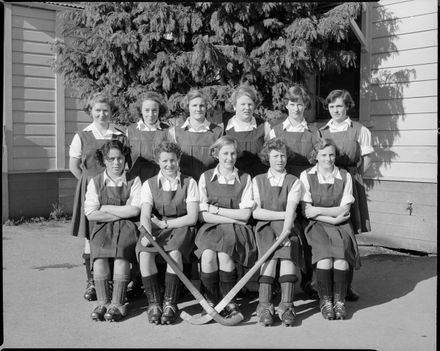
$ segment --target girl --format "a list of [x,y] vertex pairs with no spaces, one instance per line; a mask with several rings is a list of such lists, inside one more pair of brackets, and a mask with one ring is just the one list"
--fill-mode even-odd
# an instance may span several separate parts
[[237,88],[231,96],[231,101],[236,114],[229,120],[224,133],[233,137],[238,141],[238,147],[240,152],[237,156],[236,168],[248,172],[252,177],[267,171],[267,166],[263,164],[257,154],[263,146],[266,136],[270,130],[270,124],[260,119],[256,119],[253,115],[258,101],[258,96],[256,91],[250,86],[243,85]]
[[[353,182],[353,194],[356,200],[351,207],[351,220],[353,224],[355,233],[367,232],[371,231],[367,201],[365,188],[362,176],[368,169],[371,163],[370,155],[373,151],[371,132],[365,127],[359,123],[351,120],[347,113],[355,104],[349,92],[345,90],[332,90],[325,100],[326,107],[332,118],[326,125],[319,129],[320,137],[332,139],[335,143],[339,153],[335,161],[335,165],[346,169],[351,175]],[[352,289],[351,284],[353,276],[353,268],[350,266],[350,272],[349,285],[347,299],[353,301],[359,298],[358,294]]]
[[[251,226],[247,224],[253,206],[251,176],[235,168],[235,164],[237,157],[237,141],[229,136],[223,136],[210,147],[210,154],[218,160],[219,164],[214,168],[203,173],[199,181],[200,203],[200,220],[204,223],[198,231],[195,241],[197,248],[195,252],[196,256],[201,259],[201,269],[200,278],[205,290],[206,298],[213,306],[219,301],[219,288],[223,298],[235,284],[237,279],[236,264],[240,264],[246,267],[253,265],[256,257],[256,246],[253,232]],[[225,311],[229,316],[239,312],[237,303],[233,300],[226,306]]]
[[[130,276],[130,263],[135,262],[135,248],[138,237],[138,230],[134,221],[138,219],[140,211],[140,197],[141,183],[138,177],[127,181],[125,171],[125,165],[130,153],[129,147],[116,140],[112,140],[105,143],[101,148],[96,151],[96,157],[101,165],[105,167],[105,171],[91,179],[87,187],[84,205],[84,211],[89,221],[95,221],[90,237],[91,259],[93,266],[93,272],[96,289],[98,304],[91,314],[92,320],[99,320],[118,321],[127,314],[127,308],[125,304],[126,292]],[[111,297],[109,283],[113,279],[113,289]],[[110,258],[113,259],[113,268],[110,267]],[[110,276],[113,270],[113,277]]]
[[[269,134],[269,138],[279,137],[285,142],[289,150],[289,156],[286,167],[287,172],[299,178],[302,171],[312,166],[309,162],[310,156],[317,139],[317,128],[307,123],[304,115],[305,111],[311,107],[311,98],[304,87],[299,84],[295,84],[289,88],[284,97],[283,102],[288,112],[288,116],[281,122],[273,127]],[[304,245],[305,266],[302,272],[302,276],[301,283],[303,291],[310,297],[314,299],[318,298],[316,290],[312,287],[311,280],[312,282],[313,269],[311,265],[311,255],[308,245]],[[298,212],[299,219],[298,223],[303,224],[302,216],[299,210]],[[303,230],[299,230],[302,239],[305,243],[306,239],[303,234]]]
[[76,133],[73,138],[70,148],[69,154],[70,158],[69,167],[71,172],[78,180],[74,200],[72,219],[71,235],[85,237],[85,244],[83,256],[86,269],[87,279],[87,284],[84,299],[91,301],[96,300],[96,293],[91,270],[90,257],[90,247],[89,242],[91,227],[84,213],[84,200],[85,194],[89,180],[104,170],[104,168],[94,157],[96,150],[109,140],[118,140],[127,145],[127,139],[123,132],[110,124],[112,114],[115,110],[115,106],[110,98],[102,93],[96,93],[90,97],[85,108],[92,118],[93,122],[82,130]]
[[[184,259],[188,263],[194,246],[194,226],[197,221],[198,213],[199,195],[197,185],[194,179],[179,172],[179,164],[182,152],[179,146],[173,143],[165,141],[159,144],[154,151],[156,161],[160,167],[160,171],[156,176],[149,179],[142,184],[141,199],[142,206],[141,215],[141,223],[148,231],[154,235],[157,241],[169,254],[182,270]],[[173,324],[178,314],[177,301],[179,296],[180,282],[174,271],[168,265],[165,277],[165,294],[161,293],[158,280],[158,272],[155,260],[157,253],[155,249],[145,236],[141,236],[136,247],[136,253],[139,261],[145,293],[148,299],[148,307],[147,312],[149,323]]]
[[253,180],[253,191],[254,201],[256,205],[253,211],[253,217],[258,221],[255,228],[255,233],[259,255],[263,255],[272,245],[276,241],[278,236],[287,232],[291,233],[280,248],[278,248],[267,262],[261,268],[259,280],[259,303],[257,307],[257,314],[260,323],[265,326],[272,325],[273,321],[274,309],[272,302],[272,289],[275,278],[278,259],[280,263],[279,282],[281,286],[281,299],[277,312],[282,323],[287,326],[293,326],[295,322],[295,314],[293,302],[294,296],[294,285],[297,280],[298,267],[304,266],[302,245],[299,235],[298,223],[296,223],[296,209],[301,197],[301,184],[298,178],[293,175],[287,173],[285,168],[288,157],[288,150],[285,143],[279,138],[269,140],[265,143],[260,153],[261,160],[270,166],[267,173],[256,176]]
[[192,177],[197,181],[202,173],[215,165],[215,160],[209,154],[209,146],[217,140],[223,133],[223,129],[221,125],[217,125],[208,121],[206,117],[208,102],[207,96],[198,90],[191,90],[186,96],[182,104],[189,112],[189,116],[181,126],[174,126],[169,129],[168,138],[171,141],[181,146],[183,152],[181,162],[181,172]]
[[305,233],[312,252],[312,264],[315,265],[321,313],[325,319],[345,319],[345,301],[349,271],[349,266],[360,268],[359,252],[350,221],[350,205],[355,201],[352,192],[352,180],[349,172],[335,166],[335,160],[337,156],[337,149],[334,142],[330,139],[319,139],[312,154],[312,161],[318,162],[315,166],[301,173],[300,178],[304,186],[304,191],[302,207],[305,215],[309,220]]
[[139,176],[142,183],[149,178],[157,174],[159,167],[154,161],[153,151],[160,142],[165,140],[168,127],[168,125],[158,120],[167,113],[167,108],[160,95],[154,92],[146,92],[139,97],[136,103],[136,109],[140,117],[138,123],[132,125],[127,128],[127,136],[130,143],[132,152],[133,166],[126,174],[129,179]]

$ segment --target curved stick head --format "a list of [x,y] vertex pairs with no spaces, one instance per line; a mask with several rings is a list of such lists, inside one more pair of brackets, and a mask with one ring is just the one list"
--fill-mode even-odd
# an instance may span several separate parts
[[209,323],[213,319],[220,324],[227,326],[233,326],[239,324],[245,317],[240,313],[234,315],[230,317],[226,318],[223,317],[217,313],[213,313],[212,316],[208,314],[203,315],[199,314],[192,316],[184,311],[180,311],[180,317],[191,324],[196,325],[201,325]]

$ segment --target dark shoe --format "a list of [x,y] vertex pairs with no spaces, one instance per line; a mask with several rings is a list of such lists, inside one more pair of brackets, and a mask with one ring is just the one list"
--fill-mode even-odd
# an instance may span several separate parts
[[257,316],[259,319],[259,323],[265,327],[270,326],[273,324],[274,309],[273,304],[269,303],[260,303],[257,307]]
[[164,302],[163,308],[163,312],[161,318],[161,324],[173,324],[177,318],[178,312],[177,304],[169,302]]
[[311,299],[316,300],[320,299],[319,298],[318,292],[314,289],[311,283],[312,282],[306,282],[302,287],[302,289],[307,296]]
[[357,301],[359,298],[359,294],[353,289],[351,285],[349,285],[347,289],[346,300],[351,301]]
[[336,303],[335,301],[334,307],[335,319],[337,320],[341,320],[345,319],[346,315],[346,311],[344,302],[338,301]]
[[121,309],[118,306],[112,305],[106,310],[108,311],[104,314],[104,318],[108,321],[112,322],[121,320],[125,315]]
[[296,314],[294,308],[293,303],[288,305],[283,306],[279,305],[278,310],[279,317],[281,321],[284,326],[294,326],[295,322]]
[[162,309],[160,305],[156,303],[152,303],[154,304],[150,304],[147,309],[147,314],[149,323],[156,324],[156,325],[161,323]]
[[102,321],[104,320],[104,316],[107,311],[107,310],[106,306],[102,305],[99,305],[92,311],[91,315],[91,319],[97,321]]
[[84,294],[84,298],[89,301],[96,301],[97,299],[96,291],[95,288],[93,279],[86,282],[88,283],[87,284],[86,289]]
[[324,297],[320,302],[320,309],[324,319],[333,320],[335,319],[335,311],[334,311],[331,299],[327,297]]

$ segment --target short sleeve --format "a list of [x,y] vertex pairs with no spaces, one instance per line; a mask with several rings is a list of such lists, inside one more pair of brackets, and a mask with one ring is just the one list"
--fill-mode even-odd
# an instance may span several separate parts
[[303,171],[300,175],[300,178],[302,190],[302,196],[301,201],[309,203],[313,203],[311,195],[309,181],[308,183],[307,171]]
[[294,202],[297,204],[301,201],[302,197],[302,191],[303,193],[301,182],[299,179],[297,179],[290,190],[288,194],[287,201],[290,202]]
[[78,134],[75,134],[70,145],[69,150],[69,157],[72,158],[76,158],[80,159],[82,154],[82,145],[81,140]]
[[360,130],[358,141],[359,145],[360,145],[361,153],[362,156],[367,155],[374,152],[374,150],[372,142],[372,135],[369,129],[364,126],[362,126]]
[[205,175],[204,173],[200,176],[198,185],[200,202],[199,203],[199,210],[202,211],[207,211],[208,209],[208,200],[206,188],[206,182]]
[[247,175],[247,179],[246,184],[241,197],[241,201],[239,205],[240,210],[241,209],[246,208],[252,209],[254,206],[254,204],[252,192],[252,183],[250,175]]
[[130,196],[125,205],[129,205],[139,207],[141,206],[141,192],[142,184],[139,177],[136,177],[133,182],[132,186],[130,190]]
[[258,186],[258,184],[255,176],[252,180],[252,184],[253,198],[254,203],[259,207],[261,207],[261,202]]
[[347,172],[346,184],[345,184],[343,192],[343,197],[342,195],[340,206],[343,206],[349,204],[354,203],[355,199],[352,194],[353,194],[353,184],[351,175]]
[[191,177],[189,183],[188,188],[186,202],[199,202],[200,198],[199,194],[199,190],[196,181],[192,178]]
[[147,179],[142,185],[141,190],[141,197],[140,201],[141,205],[149,203],[152,207],[153,205],[153,198],[149,183]]
[[93,179],[91,179],[87,185],[87,189],[85,194],[84,207],[84,214],[87,216],[93,212],[97,210],[99,210],[100,206],[99,198],[97,193],[95,184]]

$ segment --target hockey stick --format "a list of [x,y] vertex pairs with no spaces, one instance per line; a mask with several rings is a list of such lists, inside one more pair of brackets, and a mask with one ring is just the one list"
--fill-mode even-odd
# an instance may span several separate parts
[[142,226],[139,229],[141,235],[144,235],[157,250],[162,257],[173,270],[182,282],[212,319],[221,324],[227,326],[231,326],[235,325],[239,323],[244,319],[243,315],[239,313],[228,318],[222,317],[214,308],[210,306],[206,300],[193,284],[179,268],[175,262],[163,249],[155,240],[153,236]]
[[[275,241],[274,243],[267,251],[254,265],[236,284],[220,302],[215,306],[215,310],[218,312],[222,311],[231,300],[237,294],[265,262],[268,258],[281,244],[285,240],[289,234],[289,232],[286,232]],[[205,324],[212,320],[212,316],[208,314],[203,316],[197,315],[192,316],[182,310],[180,317],[185,320],[192,324],[199,325]]]

